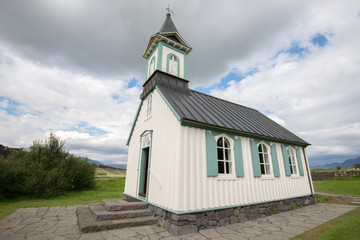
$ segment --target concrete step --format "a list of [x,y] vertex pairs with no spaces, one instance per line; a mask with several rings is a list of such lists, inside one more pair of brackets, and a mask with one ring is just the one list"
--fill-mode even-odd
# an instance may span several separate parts
[[118,211],[129,210],[144,209],[148,207],[148,204],[144,202],[138,201],[140,202],[128,202],[121,199],[117,199],[119,200],[102,200],[102,202],[101,204],[109,211]]
[[152,211],[147,208],[143,209],[128,210],[114,211],[109,211],[101,204],[92,204],[94,205],[90,205],[90,209],[96,221],[111,220],[118,219],[133,218],[150,216],[152,215]]
[[100,221],[96,221],[92,212],[89,206],[79,206],[77,209],[77,214],[79,226],[80,231],[84,233],[96,232],[99,231],[115,229],[127,227],[132,227],[148,225],[156,224],[158,222],[157,218],[152,216],[140,217],[124,219],[106,220]]

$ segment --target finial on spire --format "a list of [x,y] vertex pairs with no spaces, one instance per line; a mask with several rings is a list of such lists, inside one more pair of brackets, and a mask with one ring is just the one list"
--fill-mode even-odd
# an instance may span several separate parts
[[[172,9],[170,9],[169,5],[168,5],[168,8],[165,9],[167,10],[169,15],[173,14],[174,16],[175,14]],[[170,14],[170,13],[172,13]]]

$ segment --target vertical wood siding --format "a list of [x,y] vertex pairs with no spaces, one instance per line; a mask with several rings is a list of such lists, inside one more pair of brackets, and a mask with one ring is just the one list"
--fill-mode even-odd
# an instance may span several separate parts
[[[250,142],[251,138],[241,137],[241,142],[243,158],[244,173],[244,177],[237,177],[235,176],[227,178],[218,176],[216,177],[208,177],[206,166],[206,131],[195,128],[181,126],[181,135],[180,168],[182,170],[180,176],[181,185],[179,191],[182,198],[178,211],[189,211],[237,205],[241,205],[258,203],[302,196],[311,194],[308,179],[307,172],[304,170],[304,176],[292,177],[286,176],[285,171],[281,144],[277,143],[273,144],[278,158],[279,171],[280,177],[262,178],[264,177],[254,177]],[[305,166],[304,157],[301,150],[300,153],[302,165]]]
[[125,193],[131,196],[137,197],[138,187],[138,172],[140,160],[140,135],[146,130],[153,130],[152,138],[151,153],[149,169],[148,202],[175,211],[183,212],[258,203],[302,196],[311,194],[306,166],[302,149],[299,153],[304,170],[304,176],[293,177],[286,176],[284,164],[282,146],[278,143],[274,144],[277,157],[280,177],[265,178],[259,177],[254,177],[250,138],[240,136],[243,165],[243,176],[236,177],[236,165],[233,161],[233,177],[227,178],[219,176],[208,177],[206,154],[206,131],[201,129],[182,126],[156,89],[153,93],[153,109],[151,118],[146,118],[146,98],[141,107],[129,146],[127,172],[125,188]]
[[140,143],[140,135],[147,130],[153,130],[151,147],[148,179],[149,183],[148,188],[148,201],[170,209],[178,209],[180,204],[179,187],[182,183],[179,182],[179,174],[183,174],[179,167],[180,149],[180,124],[170,109],[156,90],[151,93],[153,94],[152,113],[151,117],[146,117],[146,98],[143,102],[129,145],[127,169],[125,189],[124,193],[134,197],[138,197],[138,182],[141,152]]

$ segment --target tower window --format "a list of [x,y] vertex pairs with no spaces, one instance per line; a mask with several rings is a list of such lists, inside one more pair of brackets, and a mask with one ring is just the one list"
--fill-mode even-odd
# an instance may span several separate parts
[[152,95],[150,95],[147,101],[147,116],[150,116],[152,111]]
[[168,71],[169,73],[177,76],[178,74],[178,60],[176,56],[175,55],[171,55],[169,58],[168,67]]

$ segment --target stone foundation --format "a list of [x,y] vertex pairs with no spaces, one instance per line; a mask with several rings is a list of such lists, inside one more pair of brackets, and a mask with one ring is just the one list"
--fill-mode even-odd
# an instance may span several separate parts
[[175,235],[179,235],[196,232],[202,229],[211,228],[239,222],[243,222],[261,217],[265,217],[277,213],[317,203],[315,196],[309,196],[305,197],[284,200],[265,203],[251,205],[238,207],[219,210],[206,211],[202,212],[187,214],[183,214],[179,215],[165,210],[156,206],[150,205],[150,209],[155,213],[159,220],[159,223],[171,233]]
[[[316,204],[316,199],[315,195],[290,199],[257,204],[230,208],[226,209],[205,211],[187,214],[175,214],[156,206],[149,204],[149,208],[154,212],[154,216],[158,218],[160,224],[172,234],[175,235],[179,235],[196,232],[200,230],[217,226],[223,226],[228,224],[244,222],[250,220],[262,217],[264,217],[281,212],[291,210],[309,205]],[[132,198],[124,195],[124,199]]]

